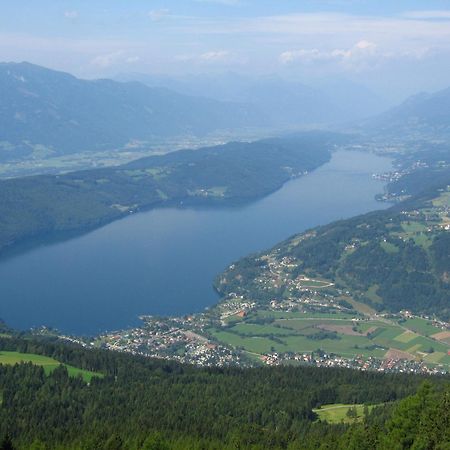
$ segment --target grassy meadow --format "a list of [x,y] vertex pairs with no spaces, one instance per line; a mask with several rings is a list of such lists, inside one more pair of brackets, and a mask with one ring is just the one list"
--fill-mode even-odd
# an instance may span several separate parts
[[[54,359],[46,356],[34,354],[28,354],[16,352],[2,351],[0,353],[0,364],[4,364],[11,365],[23,363],[30,363],[41,366],[48,375],[50,373],[62,364]],[[65,364],[63,364],[67,369],[70,376],[76,377],[81,375],[84,381],[90,382],[94,376],[100,377],[104,376],[102,374],[81,369]]]

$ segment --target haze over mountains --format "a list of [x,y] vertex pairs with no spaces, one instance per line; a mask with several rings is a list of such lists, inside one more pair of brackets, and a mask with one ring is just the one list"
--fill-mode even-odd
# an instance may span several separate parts
[[344,80],[314,88],[275,77],[252,79],[229,73],[224,75],[193,76],[180,79],[147,75],[123,75],[118,78],[125,80],[134,78],[139,81],[81,80],[71,75],[27,63],[0,63],[0,162],[22,159],[40,159],[88,151],[119,150],[146,146],[162,139],[191,136],[197,137],[220,131],[253,129],[266,130],[285,130],[291,128],[325,127],[331,124],[351,125],[368,116],[373,116],[364,120],[362,130],[371,132],[393,134],[403,133],[446,134],[450,131],[450,89],[431,94],[422,94],[412,97],[399,106],[380,114],[385,103],[364,87]]
[[307,85],[300,82],[286,80],[276,75],[259,76],[254,78],[230,72],[219,74],[210,74],[188,75],[179,78],[162,75],[141,74],[137,73],[120,74],[114,78],[120,81],[138,81],[152,87],[165,87],[180,93],[211,98],[222,101],[243,102],[254,105],[264,112],[270,119],[272,124],[279,126],[296,125],[320,125],[337,122],[346,122],[374,115],[387,109],[390,105],[386,100],[378,96],[369,89],[360,84],[341,78],[323,81],[318,81],[316,86]]
[[0,68],[0,93],[2,100],[0,108],[0,161],[21,156],[53,156],[89,150],[118,149],[136,141],[150,141],[155,138],[182,135],[203,135],[218,129],[240,128],[267,124],[264,115],[251,106],[241,104],[220,102],[213,100],[182,95],[163,88],[151,88],[139,83],[121,83],[110,80],[80,80],[71,75],[27,63],[1,63]]
[[421,93],[411,97],[398,106],[393,108],[382,114],[372,120],[367,122],[369,129],[374,129],[378,132],[388,135],[403,133],[419,133],[423,136],[440,137],[450,134],[450,88],[433,93]]

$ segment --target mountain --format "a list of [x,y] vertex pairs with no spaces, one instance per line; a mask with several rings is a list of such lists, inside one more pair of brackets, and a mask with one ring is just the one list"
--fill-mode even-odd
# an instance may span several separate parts
[[450,134],[450,88],[430,94],[426,93],[418,94],[409,98],[404,102],[398,106],[393,108],[369,121],[365,125],[369,131],[374,131],[381,134],[391,135],[406,134],[412,137],[418,135],[423,135],[432,137],[447,136]]
[[156,138],[191,135],[201,136],[217,130],[233,129],[266,124],[264,117],[253,108],[237,103],[228,103],[178,94],[165,88],[152,88],[136,82],[122,83],[106,79],[89,81],[78,79],[69,74],[55,71],[27,63],[0,63],[0,70],[0,161],[29,156],[54,156],[84,151],[120,149],[133,142],[150,142]]
[[396,104],[391,102],[387,99],[375,93],[369,88],[357,82],[341,77],[335,77],[319,80],[312,85],[327,96],[332,103],[339,106],[343,114],[339,120],[348,122],[380,114]]
[[218,75],[204,74],[183,76],[179,78],[161,75],[141,74],[120,74],[115,78],[122,81],[136,80],[150,86],[165,87],[184,94],[195,95],[201,95],[223,101],[240,101],[254,105],[270,117],[272,124],[279,126],[320,125],[337,122],[344,122],[363,118],[380,112],[385,109],[386,103],[365,87],[356,83],[343,79],[322,80],[313,86],[294,81],[287,80],[275,75],[255,78],[228,72]]

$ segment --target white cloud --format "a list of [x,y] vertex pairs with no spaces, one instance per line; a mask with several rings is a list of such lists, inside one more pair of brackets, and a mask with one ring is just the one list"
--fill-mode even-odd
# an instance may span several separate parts
[[168,9],[159,9],[157,10],[153,10],[148,12],[148,16],[153,22],[159,21],[170,14],[170,10]]
[[200,55],[200,59],[207,61],[221,61],[225,60],[230,56],[230,52],[223,50],[219,50],[221,51],[212,51],[206,52]]
[[322,52],[317,49],[301,49],[299,50],[291,50],[281,53],[279,59],[284,64],[288,64],[298,60],[309,61],[321,59],[327,54]]
[[326,51],[322,51],[316,48],[310,49],[289,50],[281,53],[279,59],[284,64],[288,64],[297,61],[309,62],[313,61],[348,60],[354,58],[358,58],[375,55],[377,48],[375,43],[365,40],[361,40],[352,47],[348,49],[335,49]]
[[[184,60],[192,63],[190,69],[209,70],[209,68],[242,69],[244,64],[254,72],[268,73],[275,70],[295,72],[295,67],[303,71],[302,65],[308,64],[307,71],[324,73],[328,70],[353,70],[393,62],[399,67],[405,64],[411,66],[419,60],[441,60],[444,67],[450,51],[450,27],[447,18],[450,11],[411,11],[394,16],[345,14],[325,12],[253,16],[245,14],[220,15],[216,12],[195,16],[179,15],[156,6],[146,6],[143,19],[137,20],[134,14],[116,23],[106,24],[101,21],[93,21],[92,28],[88,22],[82,35],[74,27],[61,35],[58,31],[47,34],[19,34],[15,31],[6,36],[4,29],[0,33],[0,59],[24,59],[51,65],[57,62],[60,67],[71,71],[98,74],[107,73],[106,69],[139,62],[139,66],[147,70],[178,71],[186,70]],[[78,12],[69,10],[64,13],[67,22],[79,20]],[[220,2],[239,3],[234,0],[215,0]],[[161,20],[164,26],[157,26],[157,20]],[[249,3],[248,0],[241,0],[240,4]],[[274,68],[278,58],[281,64]],[[148,25],[153,19],[155,26]]]
[[209,51],[199,54],[187,54],[179,55],[175,57],[176,60],[186,62],[188,61],[200,63],[220,63],[239,62],[239,61],[236,55],[226,50],[215,50],[213,51]]
[[370,42],[366,40],[361,40],[363,41],[359,41],[355,46],[356,49],[364,51],[370,51],[375,50],[376,46],[377,45],[372,42]]
[[[224,18],[207,21],[192,21],[179,25],[178,31],[189,33],[194,31],[199,34],[223,36],[249,36],[253,39],[265,38],[268,43],[270,38],[274,43],[282,41],[289,42],[298,41],[327,42],[331,39],[338,45],[348,45],[349,42],[357,40],[364,36],[370,41],[390,43],[394,46],[400,44],[411,47],[418,42],[433,42],[450,47],[450,28],[447,21],[435,21],[416,19],[408,19],[404,17],[390,17],[355,15],[325,12],[327,13],[309,13],[254,17],[229,20]],[[445,15],[441,11],[441,16]]]

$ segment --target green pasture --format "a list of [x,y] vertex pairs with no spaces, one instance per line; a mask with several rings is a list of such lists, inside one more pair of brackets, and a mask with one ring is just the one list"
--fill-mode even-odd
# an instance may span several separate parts
[[401,226],[405,233],[416,233],[425,232],[428,228],[423,224],[419,222],[411,221],[409,222],[403,222],[402,221]]
[[[313,410],[318,416],[318,420],[326,421],[330,423],[351,423],[355,421],[361,421],[364,416],[364,405],[360,404],[332,404],[328,405],[324,405],[321,407]],[[349,417],[347,414],[349,410],[354,407],[356,410],[356,417]],[[369,412],[377,405],[368,405]]]
[[419,318],[413,318],[411,319],[407,319],[404,323],[403,321],[401,325],[417,333],[419,333],[425,336],[429,336],[438,333],[443,330],[439,328],[432,325],[430,321],[425,319]]
[[391,243],[382,241],[380,244],[380,245],[387,253],[392,254],[400,252],[398,247]]
[[[45,372],[48,374],[50,373],[61,365],[61,363],[54,359],[46,356],[34,354],[28,354],[16,352],[2,351],[0,353],[0,364],[11,365],[23,363],[31,363],[43,367]],[[80,375],[86,382],[90,382],[94,376],[103,377],[102,374],[81,369],[65,364],[63,364],[67,369],[70,376],[76,377]]]
[[310,312],[306,313],[302,312],[292,312],[278,311],[258,310],[252,317],[264,318],[285,319],[303,319],[308,318],[315,319],[313,318],[334,319],[352,319],[357,314],[335,313],[316,313]]
[[[319,350],[349,358],[357,356],[383,358],[387,350],[391,348],[403,351],[422,359],[428,363],[450,365],[449,346],[424,335],[422,333],[434,334],[438,329],[432,326],[422,319],[413,319],[401,324],[391,323],[378,320],[364,320],[354,321],[350,320],[348,315],[327,314],[320,317],[316,314],[310,314],[268,311],[263,310],[252,314],[248,319],[265,318],[273,318],[275,322],[267,324],[250,323],[246,320],[236,323],[224,329],[209,329],[216,339],[230,346],[240,348],[248,352],[262,354],[276,352],[310,353]],[[335,339],[325,333],[333,333],[334,326]],[[344,331],[339,327],[348,327]],[[370,329],[370,335],[366,335]]]

